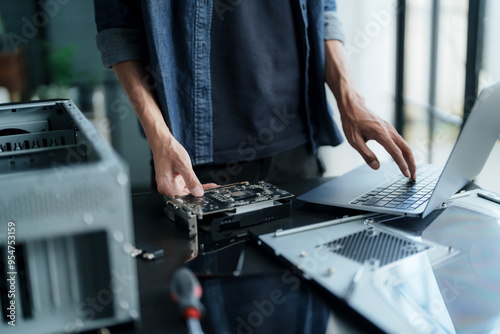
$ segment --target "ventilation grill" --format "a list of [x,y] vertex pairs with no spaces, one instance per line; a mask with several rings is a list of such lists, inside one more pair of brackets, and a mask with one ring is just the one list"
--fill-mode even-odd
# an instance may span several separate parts
[[[100,231],[84,234],[32,241],[16,245],[16,308],[19,313],[15,315],[25,320],[40,321],[69,315],[88,316],[88,321],[115,317],[115,313],[113,301],[113,289],[106,232]],[[10,302],[7,280],[6,248],[4,244],[0,249],[0,328],[10,320],[7,316],[7,308]],[[70,316],[67,321],[74,321]]]
[[366,230],[351,234],[324,244],[330,251],[360,263],[363,263],[368,260],[373,261],[378,260],[381,267],[405,258],[428,249],[429,247],[406,238],[393,235],[382,231],[378,231],[371,227]]
[[67,145],[75,145],[75,130],[58,130],[58,131],[35,133],[19,134],[7,136],[0,136],[0,153],[11,152],[19,152],[19,153],[36,149],[40,150],[45,149],[49,149],[55,147]]
[[[110,200],[112,196],[111,191],[104,186],[92,184],[83,184],[76,187],[70,187],[64,188],[54,182],[54,188],[22,193],[18,195],[9,197],[4,201],[0,203],[0,219],[7,220],[36,219],[51,216],[57,217],[66,216],[72,216],[77,212],[87,211],[90,207],[93,211],[108,209],[113,204]],[[53,190],[58,188],[58,191]]]

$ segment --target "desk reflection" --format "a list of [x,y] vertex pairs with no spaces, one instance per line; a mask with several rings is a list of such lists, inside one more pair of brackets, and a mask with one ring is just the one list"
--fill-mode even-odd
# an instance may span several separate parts
[[326,333],[329,310],[323,300],[311,291],[311,287],[287,270],[280,273],[232,278],[206,278],[201,280],[204,291],[204,296],[202,300],[207,310],[207,314],[205,318],[207,327],[211,333],[236,333],[240,334],[261,333],[294,333],[301,334]]
[[422,234],[424,239],[452,245],[460,250],[459,254],[451,261],[445,263],[434,270],[442,295],[454,324],[457,332],[480,333],[490,333],[500,330],[500,221],[498,217],[481,214],[459,206],[451,206]]
[[[361,271],[356,280],[356,289],[348,296],[344,293],[348,284],[343,284],[341,278],[346,270],[332,253],[325,254],[321,267],[334,260],[337,265],[333,281],[324,274],[318,275],[313,271],[308,273],[309,278],[327,288],[326,280],[330,280],[332,294],[342,299],[380,328],[404,328],[409,333],[490,333],[500,330],[500,241],[500,219],[495,205],[491,204],[491,210],[481,212],[471,210],[476,205],[468,199],[467,205],[455,200],[419,235],[403,233],[417,242],[432,245],[443,245],[431,251],[421,252],[391,265],[376,269]],[[244,243],[225,250],[201,255],[187,265],[199,274],[204,291],[203,303],[206,307],[205,327],[209,333],[326,333],[331,305],[326,303],[311,286],[309,281],[300,279],[285,268],[274,265],[274,269],[266,273],[242,275],[241,261],[245,253]],[[308,239],[313,246],[319,243],[310,234],[296,235],[291,247],[300,240],[301,247],[313,254],[308,248]],[[347,225],[331,227],[332,235],[338,234],[339,229],[348,229]],[[300,256],[287,261],[297,266],[304,258]],[[324,239],[326,231],[317,232]],[[357,276],[354,271],[345,277]],[[404,231],[404,223],[400,228]]]

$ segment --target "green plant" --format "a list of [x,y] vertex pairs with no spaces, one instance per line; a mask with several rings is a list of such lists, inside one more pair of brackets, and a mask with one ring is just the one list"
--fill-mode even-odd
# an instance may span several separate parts
[[51,74],[54,83],[59,86],[64,87],[69,87],[71,83],[74,78],[73,65],[74,57],[76,53],[77,49],[77,45],[73,44],[68,45],[64,46],[57,49],[48,55],[49,70]]

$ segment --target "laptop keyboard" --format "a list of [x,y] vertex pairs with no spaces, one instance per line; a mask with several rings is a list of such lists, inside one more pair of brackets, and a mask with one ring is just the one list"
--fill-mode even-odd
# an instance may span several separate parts
[[392,208],[406,210],[414,210],[428,201],[435,187],[439,177],[442,171],[442,167],[429,165],[424,165],[417,170],[417,181],[410,180],[404,177],[390,184],[378,187],[370,191],[350,202],[352,204],[358,204],[375,207]]

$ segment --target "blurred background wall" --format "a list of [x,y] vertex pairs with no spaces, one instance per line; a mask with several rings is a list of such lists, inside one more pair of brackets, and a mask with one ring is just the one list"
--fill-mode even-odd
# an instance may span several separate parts
[[19,73],[9,73],[10,77],[20,75],[23,82],[21,92],[15,92],[9,99],[71,98],[94,123],[104,137],[108,139],[124,159],[128,162],[130,169],[132,190],[139,191],[150,189],[150,152],[146,140],[140,135],[138,121],[132,108],[113,72],[103,68],[95,40],[97,32],[95,26],[93,1],[83,0],[52,0],[18,1],[9,0],[0,2],[0,13],[3,27],[1,53],[4,57],[17,56],[22,65]]

